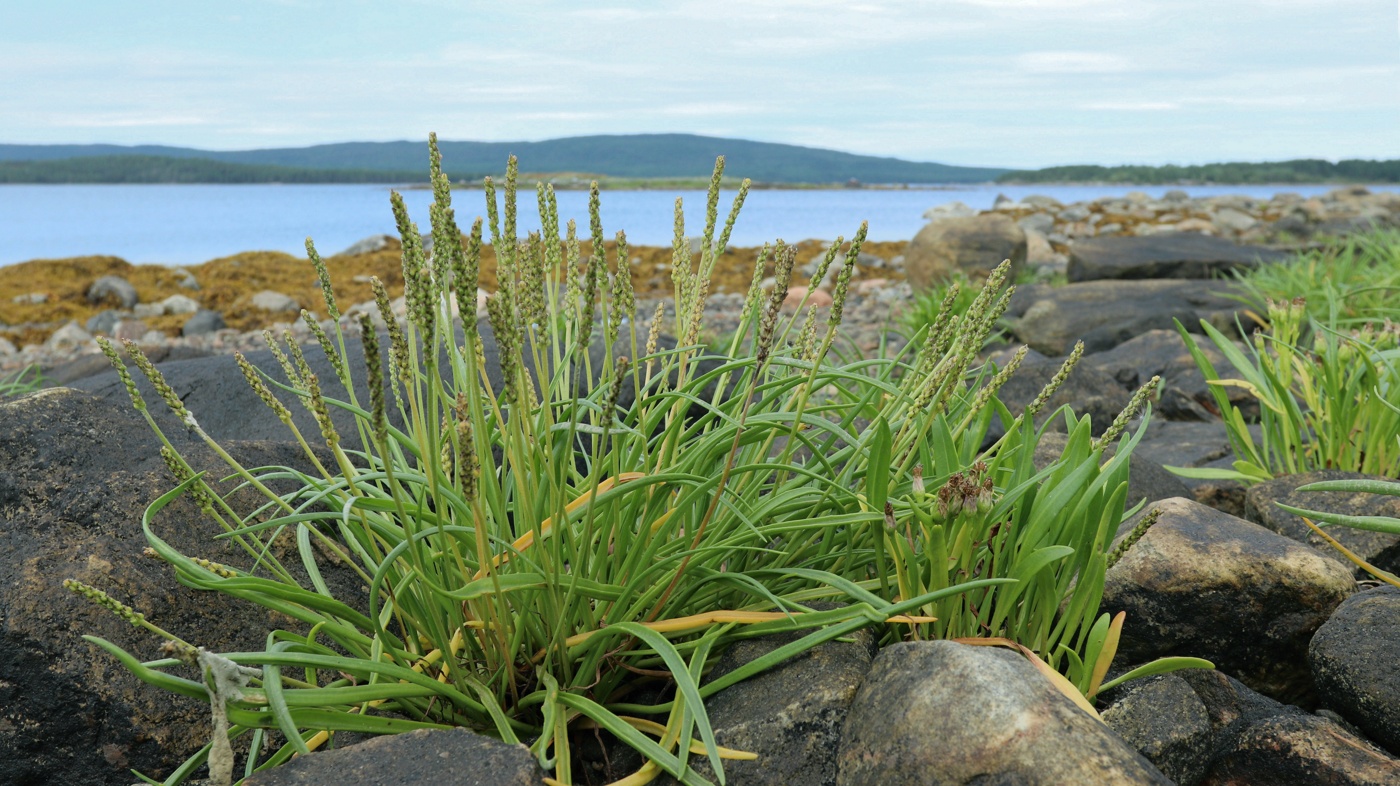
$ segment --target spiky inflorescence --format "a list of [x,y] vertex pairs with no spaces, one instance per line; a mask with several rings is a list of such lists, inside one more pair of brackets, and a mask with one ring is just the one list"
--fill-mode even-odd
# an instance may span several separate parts
[[466,246],[456,258],[454,265],[453,283],[459,310],[463,316],[463,323],[467,322],[466,314],[476,309],[482,237],[482,221],[479,217],[474,220]]
[[725,164],[725,156],[718,156],[712,174],[711,180],[707,191],[705,228],[702,237],[701,259],[702,271],[709,265],[713,256],[717,253],[712,243],[718,219],[718,205],[720,185]]
[[765,242],[756,258],[751,278],[751,283],[746,295],[740,318],[741,322],[747,320],[759,306],[762,296],[762,283],[772,249],[769,244]]
[[[599,279],[598,268],[604,263],[598,252],[589,256],[588,266],[584,275],[584,282],[578,329],[578,348],[581,353],[587,353],[592,340],[593,325],[595,314]],[[594,246],[600,251],[600,247]]]
[[322,296],[328,310],[329,317],[333,320],[338,320],[341,315],[336,302],[327,266],[315,248],[312,240],[309,236],[305,241],[306,252],[316,271]]
[[836,239],[827,249],[809,281],[809,289],[816,289],[823,283],[830,267],[844,242],[844,237],[839,235]]
[[1163,512],[1161,508],[1153,508],[1145,514],[1133,528],[1113,550],[1107,558],[1106,567],[1111,568],[1118,563],[1131,547],[1136,544],[1159,519]]
[[564,272],[565,280],[565,290],[564,301],[571,313],[576,313],[580,295],[578,266],[581,258],[581,249],[577,234],[577,225],[575,220],[571,219],[567,223],[566,230]]
[[189,427],[193,427],[193,422],[185,405],[165,379],[163,375],[154,365],[144,353],[138,344],[130,340],[123,340],[123,345],[129,355],[170,409],[177,417]]
[[[161,446],[160,454],[177,485],[187,482],[194,476],[189,467],[170,446]],[[190,494],[203,514],[211,518],[217,518],[214,495],[204,482],[200,481],[192,484],[189,488]]]
[[816,339],[817,332],[816,313],[816,305],[809,305],[800,335],[798,346],[801,359],[814,362],[817,348]]
[[510,323],[511,318],[508,304],[500,292],[487,299],[487,309],[489,321],[497,340],[502,378],[502,390],[497,393],[503,404],[513,401],[517,383],[519,359],[514,341],[515,332]]
[[516,219],[517,197],[518,159],[513,155],[509,155],[507,165],[504,206],[504,224],[502,230],[502,246],[498,247],[498,269],[501,265],[502,251],[505,255],[505,266],[513,270],[516,262],[514,257],[515,245],[517,238],[517,223]]
[[665,308],[665,301],[658,301],[655,307],[649,329],[644,351],[647,357],[645,373],[647,379],[650,379],[653,366],[656,361],[653,355],[657,352],[662,320],[664,316]]
[[1076,343],[1060,368],[1031,403],[1025,408],[1024,416],[1029,422],[1048,403],[1051,398],[1064,383],[1084,353],[1084,345],[1082,341]]
[[271,409],[281,422],[290,425],[292,416],[287,407],[274,396],[252,365],[241,352],[235,352],[235,359],[246,381],[262,401]]
[[1095,450],[1110,444],[1119,437],[1126,428],[1129,422],[1139,414],[1147,404],[1160,382],[1160,376],[1154,376],[1137,391],[1130,400],[1128,404],[1118,415],[1110,426],[1094,444]]
[[487,210],[487,225],[492,246],[498,248],[501,239],[496,191],[493,179],[489,176],[483,178],[483,187]]
[[417,225],[409,219],[406,206],[401,195],[396,191],[391,193],[391,202],[402,245],[402,268],[405,290],[405,299],[408,318],[425,335],[431,335],[435,311],[432,307],[430,275],[425,263],[425,253]]
[[796,249],[779,240],[776,255],[775,284],[769,298],[768,306],[762,317],[756,349],[756,358],[760,366],[766,362],[771,350],[779,312],[787,296],[795,261]]
[[841,322],[842,316],[851,278],[854,273],[856,262],[868,232],[868,223],[863,221],[847,252],[845,263],[836,283],[831,310],[828,320],[828,331],[835,331]]
[[732,205],[731,210],[727,218],[718,243],[715,247],[714,258],[723,253],[727,247],[734,225],[751,186],[751,180],[745,178],[741,183]]
[[126,389],[136,410],[141,411],[146,411],[146,404],[124,363],[115,348],[107,338],[98,336],[96,340],[104,354],[112,364]]
[[609,345],[615,342],[622,324],[626,321],[635,320],[636,305],[630,270],[629,251],[625,232],[619,231],[616,236],[616,256],[617,264],[614,307],[611,312],[609,325],[610,337]]
[[308,371],[305,376],[310,402],[310,408],[317,422],[323,437],[329,447],[333,449],[339,444],[340,438],[331,418],[316,375]]
[[367,384],[370,392],[372,425],[376,442],[383,446],[387,441],[387,431],[388,427],[384,394],[385,381],[381,357],[379,338],[372,319],[366,314],[361,314],[359,321],[367,371]]
[[622,390],[630,363],[629,357],[621,356],[616,359],[614,373],[604,406],[602,426],[604,441],[609,435],[612,424],[617,418],[617,410]]
[[455,427],[456,440],[459,458],[456,464],[456,483],[465,500],[470,503],[476,499],[480,465],[476,450],[474,433],[466,393],[458,393],[454,409],[456,418]]
[[62,583],[63,587],[110,611],[118,617],[137,627],[146,627],[148,623],[144,615],[136,611],[129,606],[109,596],[106,592],[74,579],[65,579]]
[[191,561],[197,565],[222,578],[229,579],[238,578],[241,574],[229,567],[220,563],[200,557],[192,557]]
[[969,413],[977,413],[989,402],[992,397],[1009,379],[1016,371],[1022,363],[1028,352],[1029,348],[1023,344],[1015,353],[1010,361],[994,375],[993,379],[979,390]]
[[289,328],[283,331],[283,339],[295,364],[296,367],[303,380],[312,373],[309,365],[306,360],[299,343],[295,339],[295,337]]
[[283,370],[290,384],[294,387],[303,387],[299,373],[282,350],[276,339],[270,330],[264,329],[261,333],[266,345]]
[[[411,371],[409,364],[408,345],[402,330],[394,314],[384,284],[376,277],[371,277],[371,285],[379,311],[386,324],[390,339],[390,370],[393,377],[407,388],[411,383]],[[399,395],[398,386],[394,385],[396,401]]]
[[343,381],[348,380],[347,374],[343,359],[332,344],[327,334],[311,313],[304,309],[300,312],[302,319],[318,342],[331,365],[337,377]]
[[521,269],[522,273],[520,299],[519,305],[522,317],[527,326],[532,325],[541,330],[545,329],[547,318],[544,284],[545,278],[545,264],[544,253],[540,234],[532,232],[528,236],[527,241],[522,247],[524,251]]
[[678,197],[674,202],[671,276],[677,296],[676,306],[678,315],[682,312],[689,297],[688,293],[690,285],[691,261],[688,242],[685,235],[684,224],[683,201]]

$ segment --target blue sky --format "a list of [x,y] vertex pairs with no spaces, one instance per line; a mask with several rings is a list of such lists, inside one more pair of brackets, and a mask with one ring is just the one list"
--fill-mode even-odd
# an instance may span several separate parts
[[160,143],[230,150],[358,140],[423,139],[431,129],[448,139],[533,140],[594,133],[688,132],[782,142],[956,164],[1032,167],[1072,163],[1192,163],[1293,158],[1400,158],[1400,40],[1396,0],[967,0],[909,1],[680,0],[673,2],[492,2],[257,0],[234,2],[0,1],[0,143]]

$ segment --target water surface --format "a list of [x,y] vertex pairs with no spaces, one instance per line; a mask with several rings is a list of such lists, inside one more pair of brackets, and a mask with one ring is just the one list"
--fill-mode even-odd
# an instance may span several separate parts
[[[135,263],[194,264],[248,250],[278,250],[301,255],[305,238],[311,236],[322,254],[336,253],[361,238],[394,231],[387,186],[354,184],[312,185],[0,185],[0,266],[33,259],[109,253]],[[1174,186],[1075,186],[978,184],[902,190],[757,190],[750,193],[731,238],[731,245],[752,246],[779,238],[792,241],[852,236],[862,220],[869,220],[871,240],[908,240],[924,225],[923,212],[938,204],[959,200],[978,210],[989,208],[999,193],[1016,200],[1030,194],[1044,194],[1069,203],[1141,190],[1157,197]],[[601,216],[607,237],[624,228],[632,245],[670,245],[674,199],[684,199],[687,233],[700,234],[704,219],[704,191],[604,191]],[[1190,195],[1241,194],[1264,198],[1283,191],[1315,196],[1336,186],[1188,186]],[[574,217],[585,237],[588,233],[587,192],[562,190],[558,195],[562,222]],[[454,191],[454,203],[463,228],[485,210],[482,191]],[[431,193],[423,189],[403,192],[414,220],[426,231]],[[533,189],[525,193],[520,212],[522,232],[539,227]],[[721,221],[734,194],[726,191],[721,202]]]

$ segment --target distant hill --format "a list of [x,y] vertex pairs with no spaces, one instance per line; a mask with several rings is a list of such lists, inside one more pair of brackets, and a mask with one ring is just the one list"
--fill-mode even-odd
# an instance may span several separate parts
[[102,155],[98,156],[31,161],[0,161],[0,183],[56,184],[69,183],[235,183],[357,183],[418,182],[424,178],[421,174],[409,172],[398,173],[358,170],[334,170],[265,165],[231,163],[204,159],[143,155]]
[[1009,172],[998,176],[997,183],[1114,183],[1156,185],[1214,183],[1222,184],[1400,183],[1400,160],[1344,160],[1334,164],[1324,160],[1303,159],[1278,162],[1256,163],[1239,162],[1186,166],[1122,166],[1108,167],[1087,165],[1054,167],[1031,171]]
[[[726,174],[771,183],[845,183],[852,179],[865,183],[905,183],[918,184],[987,182],[1011,170],[1003,168],[974,168],[850,154],[824,149],[684,134],[645,134],[584,136],[536,142],[441,142],[445,170],[456,177],[503,172],[507,156],[517,154],[522,170],[534,173],[576,172],[625,178],[680,178],[709,176],[717,155],[726,155]],[[427,143],[403,141],[344,143],[308,147],[236,151],[213,151],[163,146],[71,145],[0,145],[0,161],[49,162],[72,161],[64,167],[81,167],[81,159],[141,156],[324,171],[358,171],[357,179],[378,172],[385,181],[399,181],[401,173],[418,173],[416,179],[427,179]],[[48,171],[39,166],[33,173]]]

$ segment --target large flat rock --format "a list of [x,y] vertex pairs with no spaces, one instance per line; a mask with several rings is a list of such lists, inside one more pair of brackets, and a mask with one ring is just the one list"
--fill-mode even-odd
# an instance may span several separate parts
[[1095,281],[1069,284],[1061,287],[1033,287],[1017,294],[1008,313],[1021,314],[1012,330],[1018,339],[1038,351],[1050,356],[1066,355],[1077,341],[1084,341],[1087,353],[1103,352],[1152,330],[1174,330],[1176,320],[1194,332],[1200,332],[1199,321],[1204,319],[1219,328],[1234,332],[1236,313],[1244,305],[1226,296],[1227,286],[1221,282],[1161,279],[1146,280]]
[[1130,236],[1094,238],[1077,241],[1072,247],[1067,269],[1067,277],[1072,282],[1112,279],[1208,279],[1237,270],[1253,269],[1262,261],[1273,261],[1289,258],[1287,253],[1263,247],[1240,245],[1225,239],[1194,233],[1172,233],[1137,237]]

